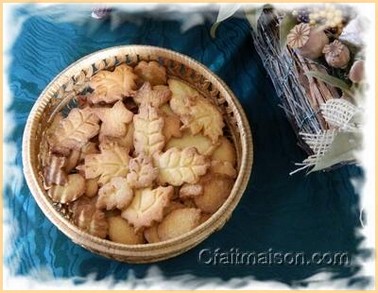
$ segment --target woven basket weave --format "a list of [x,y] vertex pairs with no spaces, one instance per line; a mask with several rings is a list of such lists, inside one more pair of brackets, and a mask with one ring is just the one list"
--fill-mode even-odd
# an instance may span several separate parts
[[[215,231],[221,228],[229,218],[240,199],[246,187],[252,168],[253,153],[251,132],[247,119],[238,101],[227,86],[207,68],[190,58],[172,51],[156,47],[146,46],[119,46],[96,52],[81,59],[73,64],[57,76],[45,89],[36,102],[29,116],[26,126],[23,139],[23,158],[24,172],[27,183],[38,205],[53,224],[74,242],[91,251],[116,260],[133,263],[149,263],[173,257],[186,251],[202,241]],[[227,134],[233,141],[236,148],[238,175],[230,195],[226,201],[211,218],[193,230],[174,239],[158,243],[134,245],[119,244],[105,239],[101,239],[84,232],[74,225],[63,205],[53,203],[44,190],[42,179],[40,175],[41,169],[40,156],[43,151],[43,135],[57,112],[64,111],[75,105],[77,94],[81,93],[87,86],[89,79],[99,70],[112,68],[120,64],[125,63],[132,66],[142,60],[148,61],[155,60],[166,67],[168,76],[184,80],[216,104],[223,115],[227,125]]]

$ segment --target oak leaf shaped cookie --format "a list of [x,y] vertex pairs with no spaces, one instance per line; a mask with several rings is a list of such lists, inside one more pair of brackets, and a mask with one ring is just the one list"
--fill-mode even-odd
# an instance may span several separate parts
[[174,79],[168,80],[169,87],[172,92],[172,97],[170,103],[172,109],[180,118],[183,123],[183,128],[189,128],[192,134],[196,134],[202,131],[204,135],[209,137],[213,143],[217,143],[219,137],[223,135],[223,131],[224,123],[222,115],[216,106],[202,96],[199,92],[182,82]]
[[171,148],[163,153],[155,154],[153,158],[154,164],[159,170],[158,181],[162,184],[168,183],[174,186],[179,186],[185,183],[195,184],[199,180],[200,176],[204,175],[209,167],[209,163],[205,156],[198,154],[197,150],[193,147],[189,147],[182,150],[175,148]]
[[124,64],[117,66],[113,72],[109,71],[103,70],[94,75],[91,79],[89,83],[90,87],[94,89],[94,93],[87,98],[93,103],[97,103],[101,102],[112,103],[119,100],[126,96],[132,95],[137,86],[136,81],[138,77],[134,73],[132,68]]
[[48,194],[54,202],[66,203],[71,202],[77,199],[85,193],[85,181],[84,177],[79,174],[72,174],[68,175],[66,184],[62,186],[63,185],[54,185],[48,190]]
[[98,134],[99,130],[99,120],[97,116],[93,114],[90,108],[81,109],[75,108],[70,111],[70,112],[66,118],[64,118],[51,136],[48,137],[48,141],[52,147],[53,151],[67,155],[69,154],[69,150],[74,149],[79,149],[87,143],[89,139],[93,137]]
[[72,209],[73,215],[73,220],[76,225],[82,230],[92,235],[96,236],[100,238],[105,238],[108,233],[108,224],[105,213],[103,211],[96,209],[95,202],[97,198],[90,199],[83,197],[73,203]]
[[100,146],[101,154],[90,154],[85,157],[85,163],[84,167],[86,179],[91,179],[99,177],[98,183],[101,185],[108,183],[113,177],[126,177],[128,172],[129,154],[128,156],[129,151],[127,148],[121,147],[116,144],[105,144]]
[[133,98],[134,98],[134,101],[138,104],[147,104],[151,105],[156,108],[160,107],[160,106],[169,101],[170,97],[171,97],[171,93],[170,89],[166,86],[160,85],[152,87],[150,83],[149,82],[145,82],[142,86],[136,93]]
[[153,107],[149,105],[144,105],[140,107],[140,112],[133,117],[134,127],[134,145],[136,154],[142,154],[151,155],[162,150],[164,146],[165,142],[165,138],[162,133],[164,124],[163,118],[158,115],[157,110]]
[[133,225],[136,231],[140,230],[143,227],[148,227],[152,225],[154,221],[158,222],[162,220],[163,216],[163,211],[165,207],[169,204],[169,200],[171,196],[174,191],[172,186],[164,187],[160,186],[155,189],[148,188],[136,190],[132,203],[121,213],[122,217],[126,219],[129,223]]
[[164,66],[160,65],[159,63],[155,61],[151,61],[147,63],[146,61],[140,61],[136,67],[134,68],[134,72],[142,79],[151,83],[151,85],[161,85],[166,84],[167,78],[166,70]]
[[97,208],[110,210],[115,208],[119,209],[123,209],[127,207],[130,203],[133,197],[133,191],[130,187],[126,179],[121,177],[114,177],[107,183],[101,187],[98,193],[99,196],[96,205]]
[[102,121],[101,130],[101,134],[107,136],[118,137],[125,136],[127,129],[127,124],[132,121],[133,113],[127,109],[124,105],[122,101],[119,101],[110,108],[103,107],[99,108],[93,108],[92,110],[95,115]]
[[148,157],[144,155],[139,155],[138,157],[134,158],[129,161],[129,172],[127,176],[127,181],[130,186],[134,188],[141,188],[151,186],[153,182],[157,177],[158,171],[153,165],[152,160]]

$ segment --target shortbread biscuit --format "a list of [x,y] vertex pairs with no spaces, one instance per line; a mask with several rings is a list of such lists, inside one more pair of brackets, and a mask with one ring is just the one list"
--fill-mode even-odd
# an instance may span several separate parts
[[110,181],[101,187],[98,192],[98,199],[96,204],[96,208],[110,210],[116,208],[121,210],[126,208],[131,203],[133,196],[133,191],[129,185],[126,179],[121,177],[113,177]]
[[189,232],[199,225],[200,222],[201,212],[199,209],[189,208],[185,208],[181,209],[176,209],[166,216],[163,220],[158,226],[157,230],[159,238],[163,241],[175,238],[188,232]]
[[85,193],[85,179],[79,174],[72,174],[67,176],[67,180],[66,184],[62,186],[60,185],[54,185],[48,190],[48,194],[54,202],[66,203],[73,202]]
[[216,212],[219,208],[229,196],[234,182],[232,179],[226,176],[210,174],[208,174],[200,179],[200,183],[203,187],[203,194],[199,196],[193,198],[196,205],[202,212],[207,213],[212,213]]
[[162,85],[166,84],[167,78],[166,70],[164,66],[161,66],[158,62],[154,61],[151,61],[147,63],[146,61],[140,61],[134,69],[134,71],[142,80],[147,81],[151,83],[151,85]]
[[145,82],[142,86],[135,94],[133,97],[135,102],[140,105],[146,104],[154,107],[157,108],[159,107],[170,100],[171,96],[171,92],[168,86],[159,85],[152,87],[150,83],[149,82]]
[[103,70],[95,74],[91,79],[89,83],[90,87],[94,89],[94,93],[87,98],[90,102],[95,104],[101,102],[112,103],[116,101],[122,100],[122,98],[134,94],[137,87],[136,83],[138,76],[134,73],[132,68],[124,64],[117,66],[113,72],[109,71]]
[[144,240],[143,233],[140,232],[136,233],[131,225],[124,219],[120,216],[112,216],[107,218],[109,227],[108,234],[110,240],[119,243],[131,245],[139,244],[143,244]]
[[160,186],[154,189],[148,188],[135,190],[133,200],[129,206],[121,213],[122,217],[126,219],[129,223],[133,225],[136,231],[144,227],[148,227],[152,225],[154,221],[159,222],[162,220],[164,208],[168,205],[169,201],[170,195],[173,191],[173,186],[163,187]]
[[127,181],[129,185],[133,188],[142,188],[152,186],[155,179],[157,178],[158,172],[157,168],[154,167],[151,158],[143,154],[137,157],[130,160],[129,163],[129,172],[127,176]]
[[162,133],[164,124],[163,118],[158,115],[157,111],[154,107],[145,104],[140,107],[140,110],[138,114],[134,116],[133,120],[134,124],[134,145],[136,154],[145,154],[149,156],[162,150],[165,144],[165,138]]
[[204,175],[210,165],[206,157],[202,155],[201,156],[193,146],[182,150],[175,148],[171,148],[166,151],[167,152],[155,154],[153,158],[154,164],[159,170],[158,181],[161,185],[167,183],[174,186],[179,186],[185,183],[195,184],[199,180],[200,176]]

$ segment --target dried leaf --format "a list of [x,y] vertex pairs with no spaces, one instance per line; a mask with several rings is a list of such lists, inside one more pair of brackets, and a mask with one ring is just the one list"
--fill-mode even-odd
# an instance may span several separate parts
[[282,52],[283,48],[287,45],[287,36],[290,32],[293,27],[297,24],[297,21],[295,17],[290,13],[286,13],[280,23],[279,27],[280,47]]
[[212,38],[215,38],[216,36],[216,32],[217,28],[221,22],[227,19],[233,15],[234,15],[236,11],[240,8],[240,4],[221,4],[219,8],[219,10],[216,22],[213,24],[210,30],[210,34]]
[[340,88],[346,95],[353,96],[353,94],[350,89],[349,85],[344,81],[343,80],[327,74],[319,71],[310,71],[305,73],[308,76],[315,78],[324,82],[334,87]]
[[104,145],[100,145],[101,153],[99,154],[93,154],[85,156],[85,175],[87,179],[91,179],[99,177],[99,184],[103,185],[107,183],[114,177],[126,177],[128,172],[129,154],[128,156],[129,150],[126,148],[121,147],[116,144],[108,144]]
[[174,186],[179,186],[186,182],[187,183],[193,184],[197,182],[201,176],[205,174],[209,166],[209,162],[207,160],[205,156],[198,154],[197,150],[193,147],[189,147],[182,150],[176,148],[172,148],[166,151],[165,153],[157,154],[153,157],[154,161],[154,165],[159,169],[158,181],[162,184],[168,183]]
[[139,78],[133,72],[132,68],[124,64],[117,66],[113,72],[104,70],[99,72],[92,77],[89,84],[94,90],[94,94],[91,95],[87,98],[93,103],[97,103],[101,102],[112,103],[119,100],[126,96],[132,95],[137,86],[135,81]]
[[63,153],[68,154],[70,149],[76,149],[78,150],[86,144],[88,140],[98,134],[99,130],[99,120],[92,112],[89,108],[82,109],[74,108],[70,112],[66,118],[62,120],[60,124],[52,135],[47,138],[54,151]]
[[134,123],[134,145],[136,154],[143,154],[150,155],[163,149],[165,142],[165,138],[163,134],[164,119],[158,115],[157,110],[153,107],[149,105],[143,105],[140,109],[139,114],[135,115],[133,119]]

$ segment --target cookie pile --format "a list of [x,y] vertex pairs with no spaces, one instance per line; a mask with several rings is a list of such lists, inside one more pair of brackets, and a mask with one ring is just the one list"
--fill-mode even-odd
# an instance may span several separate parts
[[70,110],[68,114],[58,113],[44,134],[45,151],[40,154],[41,174],[46,191],[53,201],[68,207],[73,222],[81,229],[95,236],[126,244],[154,243],[171,239],[190,231],[205,221],[220,207],[230,194],[237,172],[235,168],[236,161],[234,145],[223,134],[225,125],[222,115],[215,105],[184,81],[168,76],[165,67],[154,61],[149,62],[141,61],[134,67],[122,64],[112,70],[102,70],[93,76],[85,93],[76,97],[77,107]]

